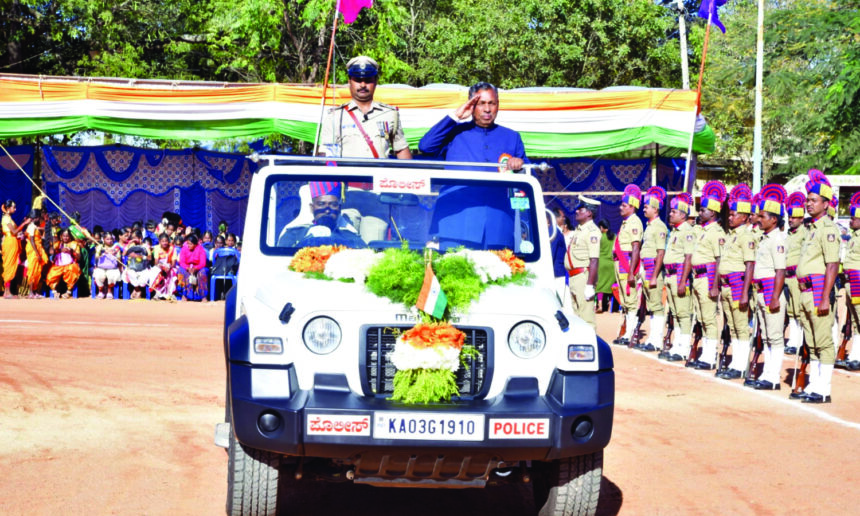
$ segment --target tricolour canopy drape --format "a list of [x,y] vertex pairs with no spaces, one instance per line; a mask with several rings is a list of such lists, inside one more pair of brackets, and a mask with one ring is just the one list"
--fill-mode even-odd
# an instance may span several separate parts
[[[309,85],[212,83],[8,75],[0,74],[0,138],[67,133],[90,129],[157,139],[188,139],[201,140],[261,136],[278,133],[313,143],[320,116],[321,86]],[[706,154],[714,150],[714,134],[697,111],[695,91],[620,87],[596,91],[564,88],[532,88],[501,91],[498,123],[521,132],[528,155],[559,158],[602,155],[626,151],[654,143],[662,146],[686,149],[693,131],[693,151]],[[374,99],[399,107],[408,142],[414,147],[432,125],[467,100],[467,89],[456,85],[432,85],[419,88],[395,85],[380,85]],[[329,105],[337,105],[349,99],[348,89],[339,87]]]

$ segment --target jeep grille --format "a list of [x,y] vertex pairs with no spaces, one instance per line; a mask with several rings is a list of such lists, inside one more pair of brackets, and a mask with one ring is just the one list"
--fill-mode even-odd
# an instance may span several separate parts
[[[390,395],[393,391],[393,383],[396,369],[389,359],[389,354],[393,352],[397,336],[395,332],[399,333],[407,330],[412,326],[388,327],[368,327],[365,334],[364,353],[365,372],[363,376],[366,392],[378,395]],[[488,331],[481,328],[458,328],[466,334],[465,345],[472,345],[478,350],[479,356],[475,359],[468,358],[466,362],[468,367],[461,367],[456,374],[456,380],[461,394],[460,398],[472,398],[480,394],[482,390],[487,370],[488,355]]]

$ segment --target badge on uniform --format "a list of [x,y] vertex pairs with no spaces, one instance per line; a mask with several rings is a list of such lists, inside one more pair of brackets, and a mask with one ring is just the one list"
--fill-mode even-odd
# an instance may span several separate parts
[[665,240],[666,237],[666,233],[659,233],[659,239],[661,240]]
[[634,235],[638,233],[638,229],[637,228],[633,228],[631,231]]
[[748,246],[750,249],[754,249],[755,247],[755,243],[754,241],[750,241],[748,244]]
[[594,236],[592,236],[591,239],[591,243],[598,243],[598,237]]
[[687,241],[692,241],[693,239],[693,235],[691,234],[692,235],[687,235],[687,238],[686,236]]
[[380,137],[385,138],[386,138],[389,133],[389,122],[385,121],[378,121],[377,124],[379,132]]
[[835,242],[835,235],[833,234],[828,234],[827,238],[828,242]]
[[719,246],[724,246],[725,244],[725,240],[724,238],[720,238],[719,241]]
[[784,252],[784,247],[782,246],[777,246],[776,250],[778,254],[783,254]]

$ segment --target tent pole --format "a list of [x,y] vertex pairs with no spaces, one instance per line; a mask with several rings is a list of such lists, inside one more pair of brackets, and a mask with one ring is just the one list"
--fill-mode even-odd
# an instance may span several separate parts
[[758,0],[757,36],[756,57],[756,77],[754,114],[755,118],[754,129],[753,170],[753,192],[757,192],[761,189],[762,183],[762,136],[763,70],[763,38],[764,0]]
[[[327,91],[329,74],[331,69],[336,30],[340,5],[340,0],[338,0],[335,8],[330,42],[330,46],[327,59],[327,64],[321,96],[320,114],[319,121],[315,134],[315,139],[314,144],[313,155],[316,156],[318,152],[319,139],[324,116],[326,91]],[[333,90],[332,98],[334,99],[334,92]]]

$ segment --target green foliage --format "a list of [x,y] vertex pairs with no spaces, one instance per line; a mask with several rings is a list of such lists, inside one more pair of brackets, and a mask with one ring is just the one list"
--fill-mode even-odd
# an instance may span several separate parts
[[446,254],[434,261],[433,267],[441,288],[448,300],[449,308],[465,311],[473,301],[478,299],[486,286],[475,272],[472,264],[463,256],[451,254]]
[[422,286],[425,270],[423,259],[418,253],[403,249],[386,249],[383,253],[383,257],[369,270],[366,282],[366,286],[369,291],[379,296],[387,298],[396,303],[402,303],[408,307],[415,304]]
[[390,400],[401,401],[407,404],[424,404],[448,401],[453,397],[459,395],[455,374],[445,369],[437,370],[414,369],[410,370],[398,370],[395,374],[393,382],[393,392]]

